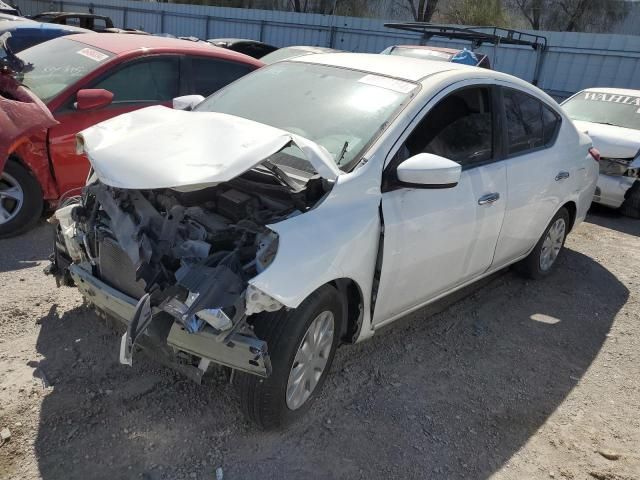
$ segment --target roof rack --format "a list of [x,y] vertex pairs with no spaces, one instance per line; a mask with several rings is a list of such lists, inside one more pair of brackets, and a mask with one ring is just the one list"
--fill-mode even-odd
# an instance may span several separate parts
[[486,44],[496,47],[505,44],[531,47],[536,53],[536,64],[532,84],[537,84],[544,54],[547,48],[547,40],[544,36],[492,26],[474,26],[466,27],[420,22],[393,22],[384,24],[385,27],[420,33],[423,41],[427,41],[433,37],[441,37],[454,40],[465,40],[471,42],[474,49]]

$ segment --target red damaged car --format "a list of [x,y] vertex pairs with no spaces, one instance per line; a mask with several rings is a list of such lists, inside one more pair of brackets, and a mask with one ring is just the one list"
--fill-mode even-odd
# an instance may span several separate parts
[[[86,179],[89,167],[87,159],[76,152],[75,134],[88,127],[117,115],[147,106],[162,104],[170,106],[173,98],[188,95],[208,95],[264,64],[259,60],[203,42],[148,36],[95,33],[69,36],[52,40],[20,52],[17,56],[21,65],[15,69],[14,77],[41,99],[50,110],[58,124],[31,134],[12,145],[0,145],[10,152],[0,157],[0,238],[23,232],[36,222],[43,212],[55,206],[64,198],[78,194]],[[7,128],[2,122],[15,121],[0,115],[0,130]],[[0,99],[8,95],[0,90]]]

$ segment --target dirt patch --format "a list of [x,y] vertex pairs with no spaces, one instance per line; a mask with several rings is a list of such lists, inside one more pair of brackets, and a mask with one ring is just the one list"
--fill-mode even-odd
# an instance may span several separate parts
[[238,410],[234,391],[223,371],[214,371],[202,387],[138,354],[131,369],[117,363],[118,337],[87,307],[74,289],[56,289],[54,280],[41,274],[51,245],[51,232],[46,224],[19,238],[0,241],[0,429],[9,428],[12,437],[0,447],[0,479],[215,479],[218,466],[223,468],[225,479],[334,478],[543,478],[632,480],[640,476],[640,223],[598,208],[570,237],[555,274],[543,281],[528,283],[507,270],[470,290],[468,296],[436,314],[432,308],[419,311],[390,326],[367,343],[340,349],[321,398],[303,421],[283,432],[261,433],[246,423]]

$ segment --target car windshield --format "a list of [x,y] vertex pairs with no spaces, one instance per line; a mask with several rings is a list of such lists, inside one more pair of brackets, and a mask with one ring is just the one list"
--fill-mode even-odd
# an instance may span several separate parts
[[571,119],[576,120],[617,126],[632,129],[640,130],[640,95],[633,95],[617,94],[594,91],[587,91],[580,93],[567,101],[562,106]]
[[18,80],[28,87],[42,100],[47,103],[63,90],[99,67],[115,54],[73,40],[62,38],[58,38],[34,46],[19,53],[18,57],[24,61],[27,66],[23,72],[18,74]]
[[392,47],[390,47],[380,53],[385,54],[409,57],[415,58],[448,62],[452,60],[453,55],[449,53],[423,48]]
[[301,136],[313,141],[326,149],[340,168],[347,171],[365,148],[389,123],[394,116],[410,98],[418,85],[414,83],[342,68],[292,62],[282,62],[260,69],[238,80],[226,88],[212,95],[196,107],[196,111],[209,111],[234,115],[272,126]]

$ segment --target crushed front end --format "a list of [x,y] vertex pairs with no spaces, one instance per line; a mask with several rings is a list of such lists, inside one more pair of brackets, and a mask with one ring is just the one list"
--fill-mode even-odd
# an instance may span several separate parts
[[50,269],[63,283],[74,284],[101,314],[118,320],[126,329],[121,339],[120,362],[131,365],[134,347],[138,345],[198,380],[212,362],[267,378],[271,367],[266,343],[254,335],[251,319],[262,312],[279,310],[283,305],[249,284],[249,280],[269,266],[277,251],[278,235],[266,226],[303,212],[312,206],[324,192],[323,183],[318,177],[308,179],[300,188],[284,185],[267,169],[257,169],[225,183],[188,192],[165,189],[142,190],[115,188],[94,177],[84,189],[81,197],[56,212],[58,224],[53,262]]

